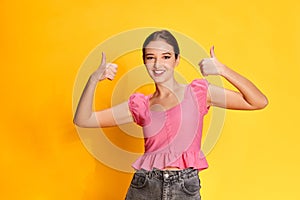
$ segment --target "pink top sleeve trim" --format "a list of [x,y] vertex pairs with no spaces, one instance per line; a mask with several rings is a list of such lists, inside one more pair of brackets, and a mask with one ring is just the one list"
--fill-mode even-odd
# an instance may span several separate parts
[[192,81],[191,86],[192,90],[198,101],[199,110],[204,114],[206,114],[208,111],[210,106],[207,105],[207,95],[209,83],[208,82],[206,79],[196,79]]
[[129,108],[133,117],[135,123],[136,123],[141,126],[143,126],[147,125],[150,121],[148,103],[148,96],[143,95],[145,94],[137,93],[136,93],[131,95],[128,102]]

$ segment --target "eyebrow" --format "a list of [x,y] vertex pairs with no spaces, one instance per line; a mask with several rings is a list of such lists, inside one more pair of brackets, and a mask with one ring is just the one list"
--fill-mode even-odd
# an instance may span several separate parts
[[[164,52],[166,53],[161,53],[164,55],[173,55],[169,52]],[[149,53],[145,54],[146,56],[149,55],[155,55],[152,53]]]

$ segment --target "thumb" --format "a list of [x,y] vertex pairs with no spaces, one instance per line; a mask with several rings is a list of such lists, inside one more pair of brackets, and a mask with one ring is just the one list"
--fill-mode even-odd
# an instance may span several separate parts
[[215,54],[214,50],[214,46],[213,45],[210,49],[210,54],[211,58],[215,58],[216,57]]
[[102,56],[101,65],[105,65],[106,63],[106,56],[104,52],[102,52]]

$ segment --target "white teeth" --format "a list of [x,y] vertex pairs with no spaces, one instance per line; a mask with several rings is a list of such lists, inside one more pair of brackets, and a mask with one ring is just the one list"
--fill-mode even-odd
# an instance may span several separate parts
[[154,70],[154,73],[159,74],[161,74],[165,71],[163,70]]

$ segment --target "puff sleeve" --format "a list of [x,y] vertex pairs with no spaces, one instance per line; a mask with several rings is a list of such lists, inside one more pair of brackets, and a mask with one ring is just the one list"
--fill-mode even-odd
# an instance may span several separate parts
[[129,109],[133,117],[135,123],[136,123],[141,126],[143,126],[147,125],[150,121],[150,113],[148,104],[149,100],[147,99],[150,97],[143,95],[145,94],[138,93],[136,93],[131,95],[128,101]]
[[207,104],[207,98],[208,86],[209,84],[207,80],[205,79],[196,79],[192,81],[191,86],[192,91],[197,101],[197,104],[200,112],[204,114],[208,113],[209,107]]

